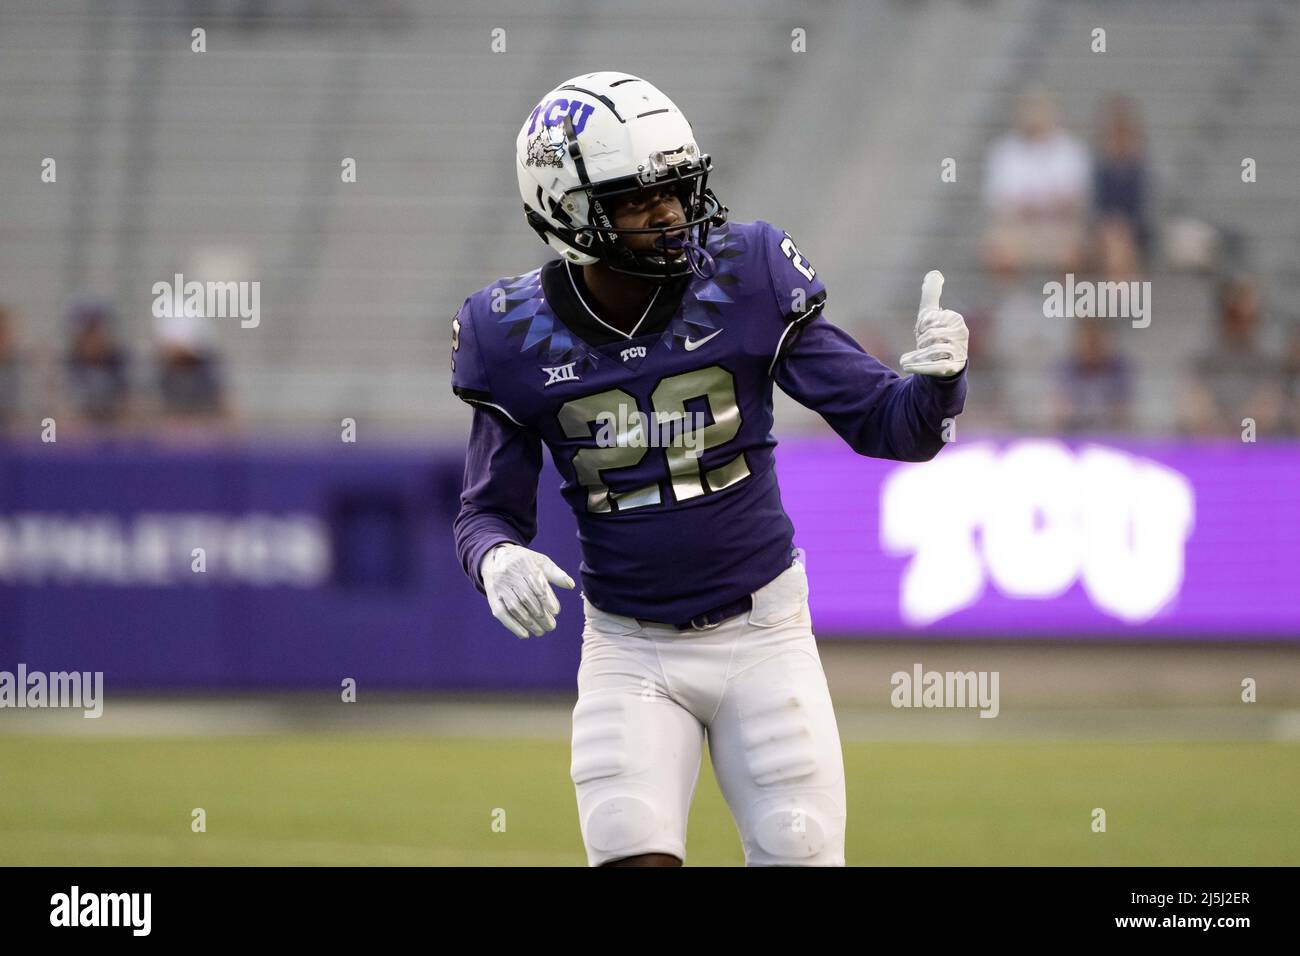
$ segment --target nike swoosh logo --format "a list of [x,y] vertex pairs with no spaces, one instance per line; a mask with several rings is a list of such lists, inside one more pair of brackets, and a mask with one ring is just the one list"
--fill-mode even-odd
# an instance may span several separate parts
[[711,339],[722,332],[724,330],[718,330],[706,337],[693,341],[688,338],[684,344],[686,352],[692,351],[708,342]]

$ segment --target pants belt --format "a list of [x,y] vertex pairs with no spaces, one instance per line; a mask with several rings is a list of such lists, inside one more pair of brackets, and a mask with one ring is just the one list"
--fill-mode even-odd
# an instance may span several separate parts
[[[741,598],[705,612],[684,623],[675,623],[671,625],[679,630],[709,630],[716,627],[726,620],[739,614],[749,611],[752,607],[752,596],[746,595]],[[643,623],[661,625],[668,622],[654,621],[639,619]]]

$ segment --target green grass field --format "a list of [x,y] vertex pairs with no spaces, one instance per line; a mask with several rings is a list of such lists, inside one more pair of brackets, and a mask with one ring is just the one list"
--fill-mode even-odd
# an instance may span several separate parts
[[[0,736],[0,865],[303,864],[584,865],[565,741],[315,734],[261,737],[115,738]],[[849,810],[847,859],[851,865],[1094,865],[1297,865],[1300,856],[1300,747],[1283,743],[869,743],[845,741]],[[736,831],[706,761],[690,820],[687,865],[734,865],[743,862]],[[1090,831],[1093,807],[1107,810],[1107,833]],[[207,833],[191,833],[191,810],[206,810]],[[492,832],[494,809],[505,810],[505,832]]]

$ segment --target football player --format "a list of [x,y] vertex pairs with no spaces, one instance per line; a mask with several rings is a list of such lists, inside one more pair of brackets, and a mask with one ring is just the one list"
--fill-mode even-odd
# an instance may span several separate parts
[[559,257],[524,275],[499,280],[467,297],[452,323],[453,391],[473,406],[461,508],[454,527],[458,557],[497,618],[519,638],[551,631],[561,607],[552,587],[574,588],[574,580],[545,555],[531,550],[542,445],[549,447],[578,525],[585,628],[573,719],[571,772],[589,864],[680,865],[705,736],[721,790],[735,818],[748,865],[844,865],[846,799],[840,739],[810,620],[807,577],[780,496],[774,467],[773,386],[816,411],[861,455],[908,461],[927,461],[941,450],[944,426],[964,406],[967,332],[961,316],[940,306],[941,274],[926,275],[916,325],[917,349],[901,357],[906,378],[874,359],[824,315],[827,290],[791,236],[767,222],[735,223],[708,185],[711,164],[681,111],[654,85],[623,72],[580,75],[547,93],[522,123],[515,150],[526,221]]

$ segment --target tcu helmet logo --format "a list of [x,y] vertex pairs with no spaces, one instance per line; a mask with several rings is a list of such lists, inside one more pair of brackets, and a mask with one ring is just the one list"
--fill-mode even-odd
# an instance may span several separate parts
[[[538,105],[530,116],[527,135],[531,137],[528,144],[526,165],[542,167],[547,166],[559,168],[563,165],[564,137],[559,128],[565,115],[572,116],[575,134],[581,134],[588,119],[594,110],[594,106],[565,98],[554,98]],[[538,129],[539,118],[542,125]]]
[[539,104],[531,114],[527,134],[532,135],[537,126],[538,119],[541,118],[543,128],[561,126],[565,113],[573,116],[575,134],[581,134],[588,119],[594,110],[594,106],[582,103],[581,101],[562,98],[556,98]]
[[620,353],[621,359],[626,362],[629,359],[634,357],[639,358],[644,358],[646,354],[646,350],[645,346],[635,346],[622,350]]
[[548,387],[554,384],[570,381],[578,381],[579,378],[575,371],[576,362],[571,362],[564,365],[553,367],[544,367],[541,369],[549,375],[543,387]]

